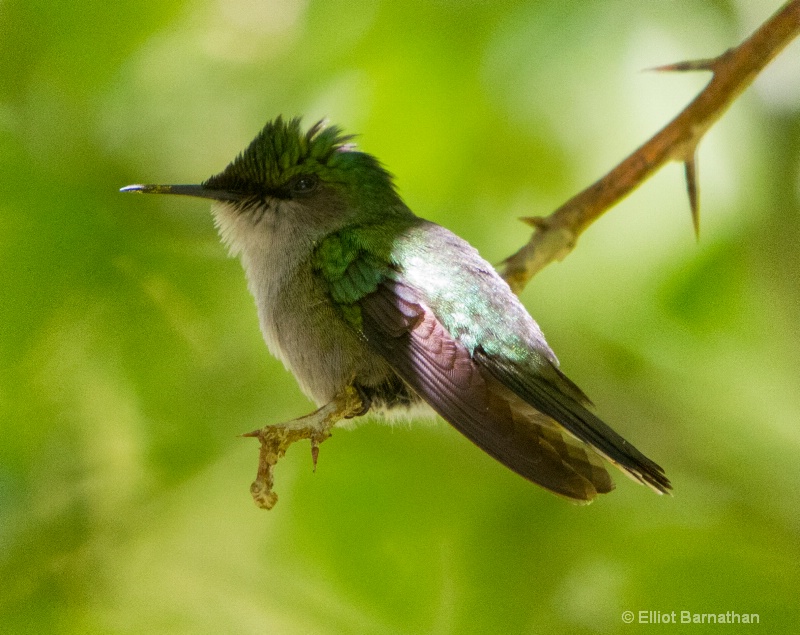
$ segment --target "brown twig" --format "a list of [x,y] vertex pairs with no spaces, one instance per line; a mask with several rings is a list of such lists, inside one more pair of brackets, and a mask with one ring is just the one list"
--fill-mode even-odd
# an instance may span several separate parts
[[699,212],[695,160],[696,148],[706,132],[740,94],[747,88],[766,65],[800,32],[800,0],[790,0],[740,45],[713,59],[684,62],[660,67],[652,70],[667,71],[689,71],[704,70],[713,72],[711,80],[699,95],[672,121],[602,178],[572,198],[548,216],[522,219],[536,228],[529,242],[505,261],[502,274],[516,293],[521,291],[533,275],[555,259],[562,259],[572,250],[580,234],[609,208],[636,188],[668,161],[675,160],[685,163],[688,190],[695,232],[699,232]]

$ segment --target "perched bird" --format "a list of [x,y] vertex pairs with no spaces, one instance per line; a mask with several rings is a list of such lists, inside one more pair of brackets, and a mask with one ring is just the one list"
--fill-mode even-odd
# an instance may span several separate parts
[[373,413],[391,416],[425,404],[487,453],[528,480],[570,500],[586,502],[614,488],[601,457],[660,494],[672,488],[661,467],[649,459],[591,412],[588,397],[559,370],[558,363],[542,332],[506,283],[472,246],[448,230],[415,215],[398,195],[391,176],[372,155],[356,150],[351,137],[320,122],[304,133],[299,119],[278,118],[268,124],[232,163],[200,185],[132,185],[122,191],[187,195],[211,199],[215,223],[231,254],[240,257],[257,307],[262,333],[271,352],[292,372],[304,391],[321,409],[295,421],[254,432],[262,441],[262,464],[252,494],[266,508],[275,504],[271,468],[291,441],[311,437],[313,454],[338,420]]

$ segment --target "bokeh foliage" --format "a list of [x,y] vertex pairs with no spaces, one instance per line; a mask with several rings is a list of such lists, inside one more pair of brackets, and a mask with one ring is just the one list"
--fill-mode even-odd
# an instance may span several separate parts
[[316,475],[304,447],[295,446],[278,468],[279,507],[267,514],[252,506],[247,487],[255,471],[256,443],[236,434],[303,414],[311,408],[288,373],[265,351],[239,264],[226,258],[203,202],[117,194],[118,187],[134,182],[197,182],[219,170],[275,115],[329,116],[385,162],[413,210],[460,233],[496,263],[527,239],[516,216],[546,213],[609,168],[675,114],[703,83],[703,77],[640,73],[644,67],[716,54],[737,42],[779,5],[758,0],[657,2],[270,0],[0,1],[0,579],[0,633],[608,633],[680,628],[622,624],[622,610],[760,613],[760,627],[693,626],[691,632],[794,632],[800,619],[796,593],[800,585],[800,397],[800,258],[800,87],[797,46],[791,47],[733,107],[701,146],[702,239],[694,242],[679,167],[668,168],[594,226],[567,260],[540,273],[523,295],[568,372],[595,400],[601,415],[668,470],[676,497],[660,498],[619,476],[617,491],[587,508],[574,507],[530,485],[488,458],[443,424],[388,427],[369,423],[324,443]]

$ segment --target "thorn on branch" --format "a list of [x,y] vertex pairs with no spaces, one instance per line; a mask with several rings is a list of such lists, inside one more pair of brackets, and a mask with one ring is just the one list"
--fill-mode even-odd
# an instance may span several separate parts
[[697,179],[696,154],[694,152],[684,163],[687,188],[695,236],[699,241],[699,203]]
[[520,220],[525,223],[539,230],[544,231],[550,228],[551,223],[549,222],[548,218],[540,216],[535,216],[533,217],[521,217]]
[[647,71],[660,72],[676,72],[699,71],[707,71],[714,72],[719,58],[702,59],[686,61],[649,68]]

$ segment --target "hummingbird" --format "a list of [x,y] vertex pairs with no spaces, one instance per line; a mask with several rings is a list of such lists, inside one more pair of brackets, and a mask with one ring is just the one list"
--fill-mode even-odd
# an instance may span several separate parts
[[373,415],[389,417],[436,413],[494,459],[528,480],[566,499],[585,504],[615,488],[604,460],[659,494],[669,493],[672,487],[663,470],[594,414],[590,400],[562,371],[539,326],[495,269],[471,245],[447,229],[415,215],[399,196],[391,174],[375,157],[357,149],[351,136],[321,120],[305,132],[299,118],[268,122],[252,142],[223,171],[196,185],[130,185],[121,191],[181,195],[210,199],[215,226],[232,257],[240,257],[257,309],[261,331],[269,350],[292,372],[303,392],[320,407],[317,411],[288,423],[267,426],[249,434],[262,440],[258,477],[250,489],[258,505],[269,509],[275,504],[272,468],[291,442],[309,437],[315,466],[320,442],[330,436],[330,429],[342,420]]

